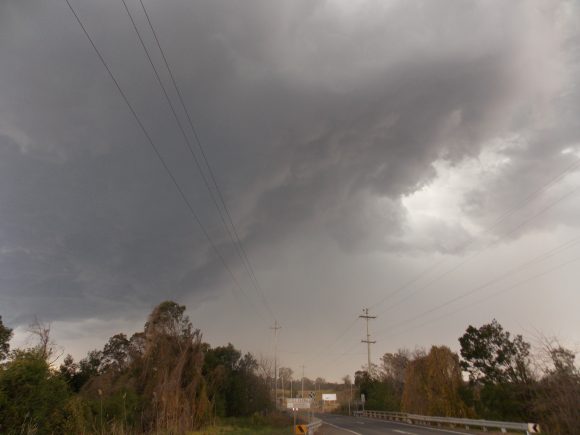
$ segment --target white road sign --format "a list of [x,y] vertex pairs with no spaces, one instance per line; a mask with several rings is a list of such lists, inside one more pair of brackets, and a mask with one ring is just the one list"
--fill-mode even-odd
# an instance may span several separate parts
[[322,400],[325,401],[336,401],[337,399],[336,394],[322,394]]
[[310,407],[310,402],[292,402],[288,401],[286,404],[288,409],[309,409]]

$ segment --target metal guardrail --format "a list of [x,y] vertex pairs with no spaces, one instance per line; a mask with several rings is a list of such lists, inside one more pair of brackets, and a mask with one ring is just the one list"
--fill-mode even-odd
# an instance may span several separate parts
[[323,421],[315,417],[314,416],[310,424],[308,424],[308,435],[314,435],[316,431],[321,425]]
[[358,411],[353,414],[356,416],[362,416],[372,418],[405,422],[410,424],[429,425],[435,424],[439,426],[444,425],[465,427],[466,429],[477,428],[484,430],[493,428],[499,429],[503,432],[510,430],[517,430],[525,432],[527,434],[540,433],[540,429],[539,424],[531,423],[506,422],[474,419],[427,416],[405,413],[366,410],[364,411]]

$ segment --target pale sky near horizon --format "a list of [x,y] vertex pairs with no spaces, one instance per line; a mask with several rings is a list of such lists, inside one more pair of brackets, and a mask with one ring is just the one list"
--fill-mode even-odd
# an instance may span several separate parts
[[[564,345],[580,350],[580,65],[580,6],[574,1],[357,0],[311,1],[143,0],[259,285],[255,285],[239,251],[226,230],[153,73],[121,0],[70,0],[203,227],[196,222],[64,0],[27,1],[3,0],[0,8],[0,317],[16,331],[13,346],[26,345],[26,327],[36,318],[51,324],[55,342],[78,359],[119,331],[129,334],[141,329],[150,310],[167,298],[186,305],[193,324],[213,346],[231,343],[258,356],[272,358],[274,319],[283,326],[278,335],[279,363],[311,378],[337,379],[366,365],[362,308],[370,307],[373,361],[396,349],[447,345],[457,351],[459,338],[469,324],[478,326],[495,318],[508,330],[533,342],[541,336],[558,337]],[[204,162],[138,0],[126,0],[198,159]]]

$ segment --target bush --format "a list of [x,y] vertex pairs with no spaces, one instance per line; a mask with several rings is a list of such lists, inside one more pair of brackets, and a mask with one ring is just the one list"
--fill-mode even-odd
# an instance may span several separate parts
[[44,358],[34,350],[16,352],[13,358],[0,373],[0,421],[2,433],[20,433],[24,430],[35,428],[37,434],[62,433],[68,418],[66,406],[71,396],[67,383],[57,374],[52,371]]

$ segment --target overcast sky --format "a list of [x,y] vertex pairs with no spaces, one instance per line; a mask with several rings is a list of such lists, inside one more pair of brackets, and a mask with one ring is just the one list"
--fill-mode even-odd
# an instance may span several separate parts
[[[115,333],[139,331],[152,307],[168,298],[186,305],[191,319],[212,345],[228,344],[269,357],[273,352],[272,326],[275,318],[282,326],[278,342],[280,364],[311,377],[338,379],[365,364],[364,323],[356,318],[366,306],[378,318],[371,322],[373,360],[396,348],[446,344],[456,350],[464,328],[497,319],[507,329],[533,340],[539,333],[558,337],[565,345],[580,347],[580,159],[580,9],[576,1],[289,0],[285,1],[143,0],[147,9],[259,285],[254,285],[221,219],[162,92],[121,0],[70,0],[204,228],[193,217],[64,0],[0,0],[0,315],[16,332],[14,345],[26,343],[26,327],[36,317],[52,325],[53,337],[66,352],[80,357]],[[198,159],[202,159],[138,0],[126,0]]]

